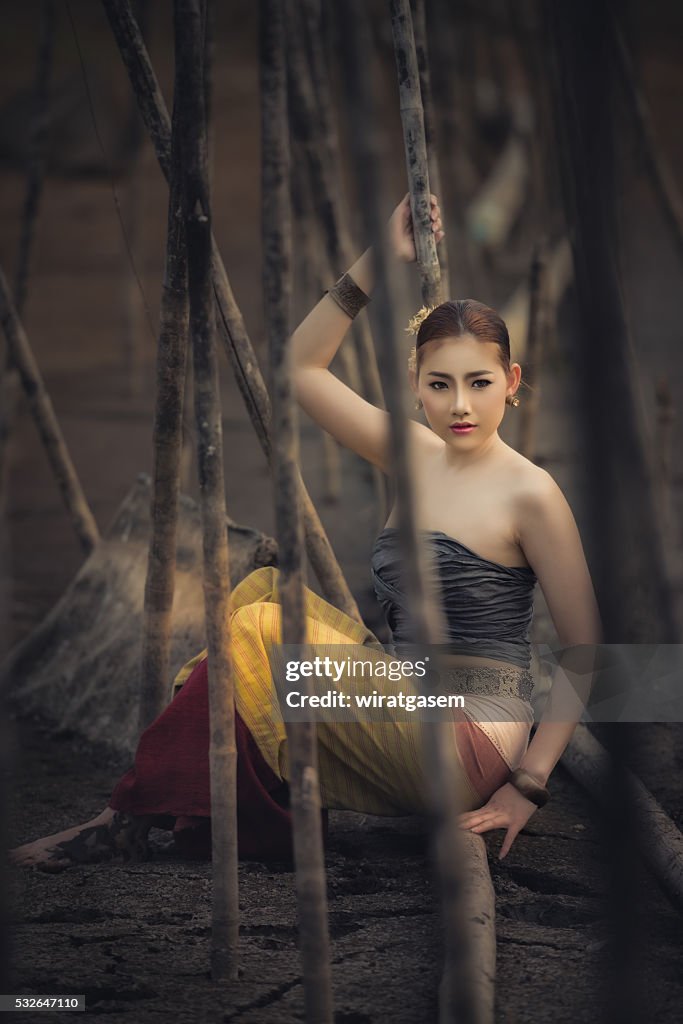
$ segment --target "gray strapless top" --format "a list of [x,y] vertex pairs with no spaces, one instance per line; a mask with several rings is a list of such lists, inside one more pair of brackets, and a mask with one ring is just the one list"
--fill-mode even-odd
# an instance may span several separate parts
[[[465,654],[497,659],[528,668],[530,664],[530,628],[533,615],[534,588],[538,578],[530,567],[510,567],[488,560],[440,530],[419,531],[428,535],[440,576],[447,628],[448,651],[455,654]],[[397,528],[387,527],[377,537],[371,557],[371,574],[376,595],[383,608],[395,644],[411,644],[410,623],[400,582],[402,559],[397,544]]]

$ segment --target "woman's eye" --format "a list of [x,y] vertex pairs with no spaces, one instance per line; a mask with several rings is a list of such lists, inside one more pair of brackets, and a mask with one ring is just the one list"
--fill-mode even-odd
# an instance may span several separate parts
[[447,387],[446,383],[442,381],[433,381],[435,382],[430,382],[429,387],[436,390],[440,390]]
[[473,382],[473,386],[481,385],[488,386],[493,382],[487,379],[481,378],[482,379],[478,379]]

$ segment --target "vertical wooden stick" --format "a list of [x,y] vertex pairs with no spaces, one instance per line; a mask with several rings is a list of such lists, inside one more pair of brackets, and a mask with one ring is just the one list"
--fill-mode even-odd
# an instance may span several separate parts
[[28,339],[14,307],[5,276],[0,268],[0,321],[5,334],[12,362],[17,370],[41,439],[71,521],[85,554],[90,554],[100,538],[98,529],[82,489],[43,380],[32,352]]
[[524,393],[524,399],[520,411],[519,436],[519,450],[526,457],[532,460],[535,447],[535,432],[540,402],[539,383],[544,340],[541,327],[541,315],[543,284],[543,263],[541,257],[540,247],[536,245],[533,250],[529,278],[528,324],[525,355],[524,378],[528,386]]
[[[372,61],[364,6],[360,0],[353,0],[342,50],[346,87],[356,125],[353,142],[357,173],[364,186],[360,191],[362,210],[372,238],[379,239],[380,247],[374,249],[376,285],[373,301],[378,323],[382,326],[380,350],[383,380],[391,422],[391,436],[398,516],[398,533],[403,559],[403,585],[410,601],[413,640],[419,648],[438,644],[445,635],[443,611],[433,576],[428,586],[422,547],[418,540],[407,432],[406,389],[393,313],[384,226],[381,222],[377,170],[376,123],[373,117],[373,90],[369,75]],[[479,947],[479,967],[485,977],[482,994],[475,995],[471,969],[471,948],[465,918],[467,908],[462,866],[465,859],[472,889],[476,890],[480,920],[493,921],[490,879],[488,893],[477,883],[488,875],[483,841],[469,844],[461,836],[457,821],[461,782],[454,761],[452,725],[448,722],[424,723],[424,753],[426,772],[431,783],[434,818],[434,844],[441,886],[446,942],[446,964],[439,1021],[489,1021],[493,1005],[491,980],[495,966],[495,941],[491,927],[484,928],[488,942]],[[439,276],[430,217],[415,220],[416,249],[424,255],[422,266],[425,299],[438,295]],[[411,153],[423,155],[413,168],[414,178],[421,182],[429,199],[424,139],[411,138]],[[406,47],[412,43],[408,9],[394,13],[407,21],[399,54],[399,77],[408,77]],[[483,870],[475,873],[473,856],[468,856],[468,851],[478,850],[478,863]],[[410,124],[420,125],[419,112],[412,109]],[[427,238],[419,237],[421,232],[429,233],[434,253],[430,253]],[[411,66],[417,71],[413,45]]]
[[[262,117],[262,187],[263,279],[266,326],[270,343],[273,407],[273,485],[277,539],[280,556],[279,588],[282,606],[282,642],[288,646],[288,657],[297,658],[306,637],[303,568],[303,533],[297,489],[298,439],[296,410],[292,392],[288,338],[291,292],[291,222],[289,200],[290,164],[287,113],[284,18],[284,0],[261,0],[260,51]],[[300,722],[287,725],[300,939],[307,1022],[331,1023],[333,1019],[325,872],[321,825],[321,811],[315,722]],[[314,691],[307,679],[309,694]]]
[[[271,452],[269,431],[271,414],[269,397],[240,311],[235,300],[215,239],[212,239],[213,271],[213,285],[217,308],[218,328],[258,439],[270,464]],[[130,8],[129,0],[102,0],[108,18],[154,147],[162,171],[168,179],[170,165],[170,121],[160,88]],[[362,621],[357,604],[347,584],[318,515],[299,474],[299,487],[303,512],[307,553],[327,600],[358,622]]]
[[166,259],[161,301],[161,319],[157,359],[157,381],[153,437],[153,468],[152,525],[145,590],[142,683],[139,726],[141,733],[163,709],[169,698],[170,658],[170,633],[175,581],[176,538],[182,445],[183,408],[186,379],[188,321],[187,256],[185,233],[182,217],[182,177],[179,155],[179,117],[177,113],[179,86],[177,82],[174,117],[167,225]]
[[[436,119],[432,94],[425,7],[425,0],[412,0],[413,24],[420,90],[424,120],[425,143],[428,162],[430,191],[438,196],[444,223],[446,223],[445,202],[443,194],[439,159],[437,148]],[[445,237],[437,244],[437,250],[442,284],[442,288],[447,294],[451,294],[447,241]]]
[[237,979],[237,968],[239,908],[238,904],[235,713],[234,687],[229,612],[230,582],[223,472],[222,432],[217,363],[214,340],[214,302],[211,273],[211,224],[203,64],[203,38],[200,0],[175,0],[175,21],[179,124],[184,185],[183,212],[187,243],[188,272],[195,392],[195,404],[204,560],[204,592],[208,656],[213,893],[211,967],[214,980]]
[[420,82],[413,34],[409,0],[391,0],[390,5],[395,54],[398,76],[399,96],[411,206],[423,303],[427,306],[434,306],[442,301],[441,275],[434,237],[431,228],[430,188],[423,111],[420,94]]

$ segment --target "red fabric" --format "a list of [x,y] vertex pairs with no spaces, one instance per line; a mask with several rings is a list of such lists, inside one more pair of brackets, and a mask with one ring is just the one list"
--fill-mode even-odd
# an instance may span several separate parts
[[[136,815],[152,815],[159,818],[159,827],[171,827],[168,819],[175,819],[175,842],[185,853],[210,857],[210,826],[209,715],[207,658],[197,664],[180,691],[164,711],[142,734],[136,753],[134,765],[117,784],[109,802],[112,808]],[[243,720],[236,712],[238,850],[240,858],[264,860],[292,860],[292,829],[288,785],[276,776],[267,764]],[[326,833],[327,813],[323,812],[323,828]]]
[[468,719],[463,712],[456,710],[455,715],[456,743],[464,769],[475,791],[479,796],[483,805],[509,778],[511,770],[492,742],[479,727]]

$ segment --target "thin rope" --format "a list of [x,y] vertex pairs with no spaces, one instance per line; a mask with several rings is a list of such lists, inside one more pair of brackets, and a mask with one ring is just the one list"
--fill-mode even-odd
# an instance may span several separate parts
[[113,199],[130,267],[139,291],[149,331],[155,345],[157,340],[156,333],[147,301],[143,285],[137,270],[125,224],[123,217],[112,166],[104,146],[99,129],[84,59],[76,26],[70,6],[69,0],[64,0],[77,51],[86,93],[91,118],[96,138],[106,167],[108,172]]

